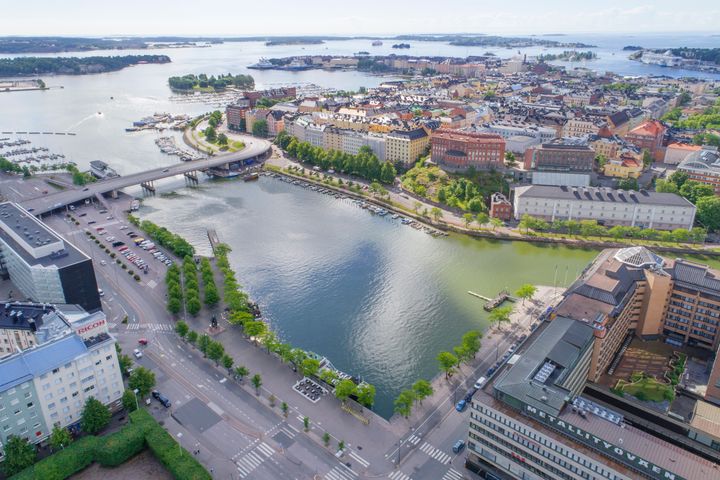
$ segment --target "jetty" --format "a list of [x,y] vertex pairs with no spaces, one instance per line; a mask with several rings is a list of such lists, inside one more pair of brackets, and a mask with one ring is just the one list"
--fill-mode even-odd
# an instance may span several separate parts
[[515,298],[511,296],[506,290],[502,290],[493,298],[487,297],[478,293],[472,291],[468,291],[468,295],[469,294],[476,297],[486,301],[486,302],[483,308],[487,311],[491,311],[499,306],[506,301],[515,301]]
[[219,238],[215,229],[207,229],[207,236],[209,240],[209,241],[214,254],[215,252],[216,246],[221,243],[220,242]]

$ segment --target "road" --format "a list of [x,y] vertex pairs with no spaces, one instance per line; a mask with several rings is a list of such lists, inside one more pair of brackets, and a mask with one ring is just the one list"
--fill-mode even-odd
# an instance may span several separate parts
[[152,169],[128,175],[104,179],[87,185],[83,188],[71,189],[59,191],[21,202],[22,206],[37,215],[41,215],[70,204],[113,191],[151,181],[215,167],[228,163],[242,161],[262,155],[270,149],[272,144],[268,141],[256,138],[249,138],[245,143],[245,148],[240,151],[228,154],[218,155],[205,159],[180,163],[171,166]]

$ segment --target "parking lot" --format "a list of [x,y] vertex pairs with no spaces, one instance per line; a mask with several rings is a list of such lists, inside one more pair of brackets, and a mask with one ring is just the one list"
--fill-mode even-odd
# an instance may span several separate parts
[[[109,249],[115,254],[114,258],[99,249],[90,251],[95,252],[92,256],[97,268],[112,268],[128,271],[132,270],[134,275],[139,275],[143,282],[153,286],[162,283],[167,266],[172,265],[174,260],[169,252],[155,243],[151,239],[147,238],[125,219],[97,204],[71,206],[68,213],[79,223],[78,227],[86,232],[87,241],[93,242],[93,235],[100,245]],[[127,265],[125,269],[121,268],[123,264]]]

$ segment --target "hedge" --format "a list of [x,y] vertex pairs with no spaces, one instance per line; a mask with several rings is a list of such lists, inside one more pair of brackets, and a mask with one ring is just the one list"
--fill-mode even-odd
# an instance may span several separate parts
[[120,465],[148,447],[154,455],[177,480],[211,480],[211,476],[197,460],[184,449],[179,449],[177,443],[157,422],[146,410],[140,409],[129,414],[131,422],[119,431],[105,437],[86,436],[79,439],[66,448],[42,460],[12,477],[11,480],[63,480],[84,469],[96,461],[106,467],[114,467]]

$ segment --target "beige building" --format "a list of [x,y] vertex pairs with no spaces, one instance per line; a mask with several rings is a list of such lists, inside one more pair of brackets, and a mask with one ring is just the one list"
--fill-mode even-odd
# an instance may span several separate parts
[[394,131],[387,135],[386,144],[386,156],[387,160],[394,163],[399,162],[409,166],[415,163],[426,150],[430,143],[430,137],[422,127],[417,129],[408,131]]
[[591,120],[579,118],[575,118],[567,121],[563,127],[563,137],[582,137],[586,135],[597,135],[603,125],[599,125]]

